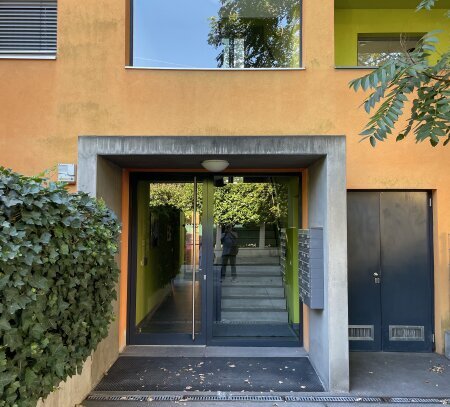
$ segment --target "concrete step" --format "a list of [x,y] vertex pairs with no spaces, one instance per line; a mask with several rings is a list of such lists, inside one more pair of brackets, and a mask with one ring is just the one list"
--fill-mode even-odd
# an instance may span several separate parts
[[245,257],[238,254],[236,258],[236,263],[239,265],[245,265],[262,264],[266,264],[270,265],[279,264],[280,259],[279,256],[261,256],[257,257],[255,256],[251,256]]
[[273,298],[277,297],[280,298],[284,298],[284,287],[280,286],[238,286],[230,284],[231,285],[222,285],[222,298],[226,297],[227,298],[240,297],[244,296],[249,297],[262,298],[266,298],[268,297]]
[[246,275],[240,275],[238,274],[234,282],[233,282],[229,272],[227,276],[223,279],[222,286],[231,284],[232,285],[247,285],[251,284],[258,285],[273,285],[278,286],[283,285],[282,277],[281,275],[277,276]]
[[[267,274],[277,273],[281,273],[281,269],[280,265],[237,265],[236,268],[237,272],[246,273]],[[214,267],[216,272],[220,272],[221,266],[216,264]],[[227,267],[227,271],[231,269],[231,267],[228,263]]]
[[[282,276],[281,272],[275,272],[259,273],[253,272],[255,273],[249,272],[239,272],[239,270],[237,270],[236,275],[237,273],[237,278],[242,278],[244,277],[257,279],[271,277],[278,277],[282,278]],[[226,274],[226,278],[230,278],[231,274],[231,270],[227,269]]]
[[286,310],[286,300],[283,298],[227,298],[223,298],[221,303],[222,309],[232,309],[239,308],[237,309],[248,308],[255,309],[259,308],[268,309],[275,309]]
[[242,321],[255,322],[288,322],[288,313],[286,310],[260,309],[248,309],[234,310],[222,309],[221,316],[221,321],[224,322]]

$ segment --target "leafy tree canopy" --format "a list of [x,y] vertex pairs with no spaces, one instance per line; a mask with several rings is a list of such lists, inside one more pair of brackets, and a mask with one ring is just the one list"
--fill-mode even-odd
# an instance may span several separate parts
[[[274,184],[264,183],[230,183],[223,187],[215,189],[214,202],[214,219],[216,224],[224,225],[229,224],[250,224],[275,223],[287,214],[287,190],[279,185],[277,189]],[[282,191],[282,197],[279,195]]]
[[[361,134],[364,139],[369,139],[372,146],[376,145],[377,141],[384,141],[391,134],[400,118],[408,111],[407,123],[404,129],[397,135],[396,140],[400,141],[412,133],[418,143],[428,139],[432,146],[437,146],[441,140],[445,146],[450,142],[450,49],[440,52],[437,46],[439,42],[438,35],[440,31],[433,31],[423,36],[414,50],[407,50],[383,63],[371,73],[351,81],[349,86],[355,90],[372,91],[362,104],[368,114],[375,110]],[[424,0],[417,6],[417,11],[424,9],[429,10],[434,6],[437,0]]]
[[[214,190],[214,220],[216,224],[224,225],[229,224],[249,224],[274,223],[279,221],[287,216],[287,202],[288,190],[286,185],[279,183],[230,183]],[[167,205],[175,207],[182,211],[189,218],[193,209],[193,184],[189,183],[185,184],[155,183],[150,186],[150,207],[157,207]],[[198,185],[198,211],[202,212],[202,186]]]

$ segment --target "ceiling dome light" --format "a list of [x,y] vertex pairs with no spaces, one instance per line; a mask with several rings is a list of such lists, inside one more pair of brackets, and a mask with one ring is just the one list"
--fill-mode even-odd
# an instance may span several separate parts
[[215,173],[224,171],[229,165],[229,162],[225,160],[206,160],[201,163],[201,164],[205,169],[211,172]]

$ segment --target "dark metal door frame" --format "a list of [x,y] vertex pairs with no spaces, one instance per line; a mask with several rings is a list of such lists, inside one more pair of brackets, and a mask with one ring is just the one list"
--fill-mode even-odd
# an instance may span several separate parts
[[[144,180],[149,181],[186,182],[194,182],[194,176],[199,184],[207,178],[208,174],[189,174],[169,173],[165,174],[157,173],[130,173],[130,182],[129,200],[130,218],[129,249],[128,273],[127,344],[140,345],[206,345],[206,299],[207,295],[206,288],[206,282],[204,278],[207,269],[205,262],[207,256],[202,256],[202,264],[199,265],[199,278],[201,290],[201,330],[194,335],[192,333],[136,333],[135,325],[136,311],[136,281],[137,259],[137,199],[137,183]],[[206,237],[202,237],[202,244],[208,245]],[[206,218],[206,212],[203,213],[201,224]]]
[[[127,344],[138,345],[202,345],[225,346],[270,346],[299,347],[303,346],[303,320],[302,305],[300,301],[300,334],[299,341],[295,343],[278,338],[266,338],[262,340],[251,338],[214,338],[213,333],[214,310],[213,303],[214,278],[213,255],[214,251],[213,220],[214,201],[213,196],[213,183],[214,175],[210,173],[170,173],[136,172],[130,174],[129,207],[129,245],[127,301]],[[199,275],[201,283],[201,332],[196,334],[193,341],[191,333],[181,334],[174,334],[136,333],[134,323],[136,315],[136,281],[137,259],[137,182],[144,180],[150,181],[185,182],[193,182],[195,176],[198,183],[203,183],[203,211],[201,223],[202,227],[202,263],[200,267],[201,271]],[[293,176],[292,173],[279,173],[273,174],[269,172],[264,174],[257,172],[254,176]],[[301,206],[299,209],[299,220],[301,215]],[[233,176],[240,175],[233,172]],[[244,175],[252,175],[250,172]]]

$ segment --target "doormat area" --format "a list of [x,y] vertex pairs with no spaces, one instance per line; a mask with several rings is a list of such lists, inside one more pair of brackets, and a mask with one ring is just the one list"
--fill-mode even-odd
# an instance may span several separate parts
[[196,358],[192,357],[120,357],[95,389],[96,391],[226,391],[297,392],[319,392],[324,391],[320,381],[307,357],[291,358],[238,358],[213,357],[209,358],[201,357]]

